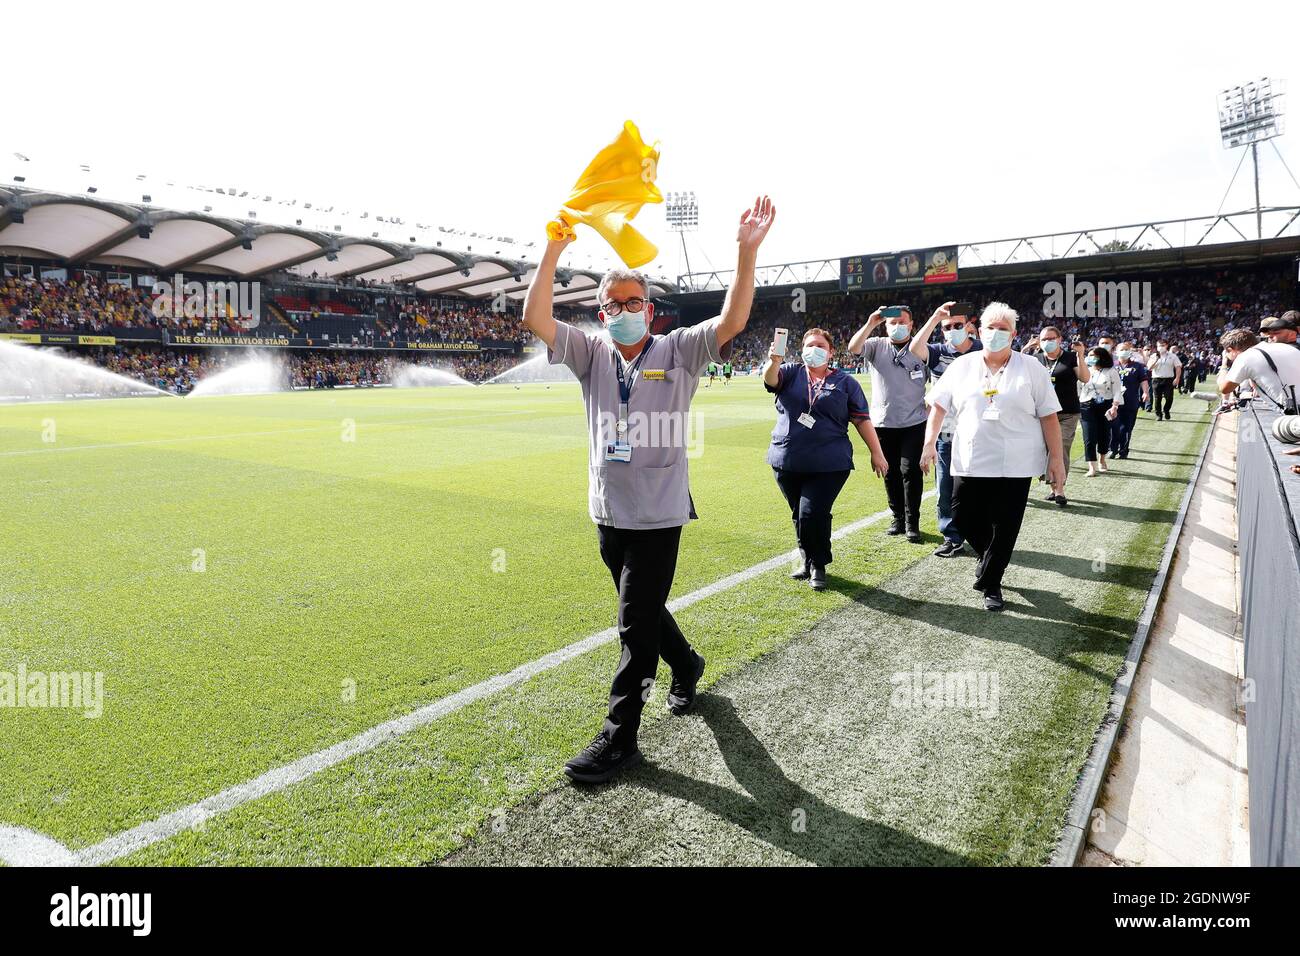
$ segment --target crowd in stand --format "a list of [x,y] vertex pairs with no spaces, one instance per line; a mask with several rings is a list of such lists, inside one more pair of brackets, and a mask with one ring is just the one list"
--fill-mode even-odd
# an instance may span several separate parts
[[498,311],[472,303],[449,305],[447,298],[372,296],[355,290],[338,292],[313,302],[301,297],[277,294],[271,298],[291,323],[287,328],[273,315],[251,328],[234,316],[190,317],[154,309],[154,295],[149,288],[110,283],[93,273],[75,273],[66,279],[7,276],[0,278],[0,332],[78,334],[110,334],[123,329],[165,330],[178,334],[236,335],[249,334],[257,336],[301,334],[368,347],[381,347],[385,341],[446,342],[498,341],[522,345],[532,340],[519,321],[517,303]]
[[64,280],[6,276],[0,279],[0,332],[46,332],[66,334],[109,334],[116,329],[170,329],[181,334],[238,334],[242,329],[227,316],[205,317],[162,317],[154,312],[152,295],[143,289],[107,282],[93,275],[80,275]]
[[417,301],[405,303],[390,322],[383,323],[396,339],[410,341],[475,341],[488,340],[526,344],[533,338],[522,326],[517,311],[496,311],[473,306],[454,309],[431,308]]

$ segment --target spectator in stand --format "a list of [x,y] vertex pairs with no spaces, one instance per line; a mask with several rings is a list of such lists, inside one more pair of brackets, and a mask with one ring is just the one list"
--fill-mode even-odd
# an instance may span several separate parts
[[1265,320],[1260,327],[1261,335],[1267,338],[1269,342],[1276,344],[1288,344],[1293,346],[1297,344],[1297,328],[1300,324],[1300,312],[1289,310],[1279,317]]

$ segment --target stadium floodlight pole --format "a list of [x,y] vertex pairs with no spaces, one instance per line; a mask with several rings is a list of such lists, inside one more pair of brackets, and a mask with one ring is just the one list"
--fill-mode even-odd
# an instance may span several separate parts
[[1258,144],[1281,135],[1284,131],[1284,112],[1282,100],[1285,94],[1285,82],[1264,77],[1259,80],[1223,90],[1218,97],[1218,109],[1221,138],[1225,150],[1248,145],[1251,151],[1254,173],[1257,238],[1262,240],[1262,209],[1258,157]]
[[698,230],[698,208],[695,192],[669,192],[665,198],[665,208],[667,220],[671,230],[679,234],[683,256],[685,260],[687,277],[691,274],[685,234]]

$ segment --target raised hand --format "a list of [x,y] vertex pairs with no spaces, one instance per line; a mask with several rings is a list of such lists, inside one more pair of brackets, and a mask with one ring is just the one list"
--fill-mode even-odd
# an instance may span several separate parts
[[740,218],[737,240],[742,248],[756,250],[766,236],[775,217],[775,207],[767,196],[757,198],[752,209],[747,209]]

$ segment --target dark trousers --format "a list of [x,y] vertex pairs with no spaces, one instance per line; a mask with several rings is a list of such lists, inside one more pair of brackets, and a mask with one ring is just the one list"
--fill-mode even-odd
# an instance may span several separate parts
[[665,605],[673,582],[682,527],[647,530],[630,530],[598,525],[601,557],[611,573],[618,591],[618,628],[622,651],[612,684],[605,731],[617,741],[635,742],[644,703],[655,681],[660,656],[675,673],[689,674],[694,663],[694,653]]
[[1029,478],[973,477],[954,476],[953,517],[962,534],[975,550],[979,558],[975,587],[982,591],[1000,589],[1003,576],[1012,555],[1026,508],[1031,482]]
[[1089,462],[1097,461],[1098,455],[1106,455],[1110,453],[1111,422],[1105,417],[1112,404],[1109,400],[1086,402],[1081,405],[1081,420],[1084,438],[1085,460]]
[[810,562],[817,567],[824,567],[832,562],[831,535],[834,503],[850,474],[849,470],[830,472],[801,472],[774,468],[776,480],[790,508],[798,544]]
[[919,517],[921,500],[923,493],[923,477],[919,465],[924,444],[925,422],[903,428],[876,427],[883,455],[890,464],[885,482],[890,510],[896,520],[905,522],[908,527],[919,528]]
[[1132,433],[1136,423],[1139,407],[1136,401],[1131,403],[1127,402],[1121,406],[1115,419],[1110,422],[1110,447],[1114,454],[1128,454]]
[[1169,419],[1171,411],[1174,393],[1173,378],[1153,378],[1152,383],[1152,389],[1154,409],[1158,419],[1162,418]]

